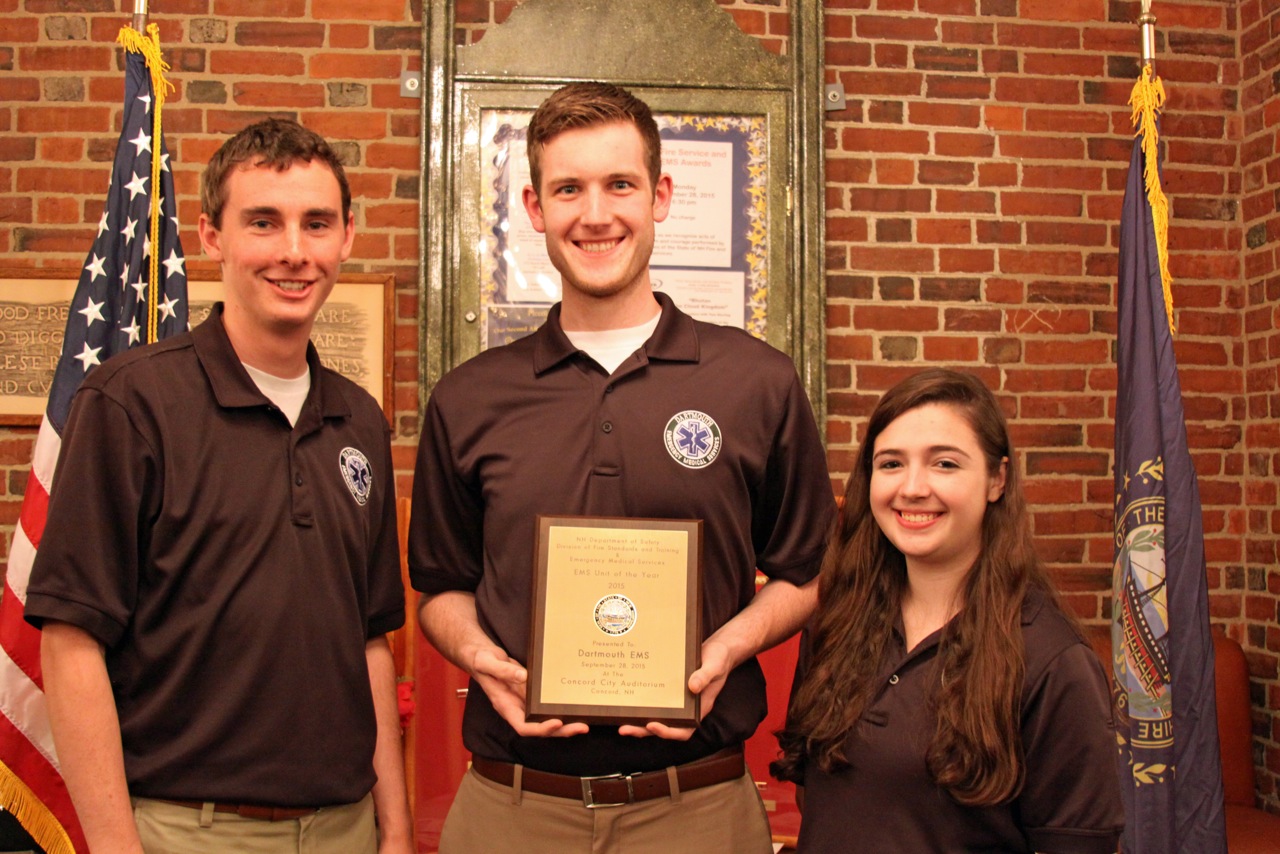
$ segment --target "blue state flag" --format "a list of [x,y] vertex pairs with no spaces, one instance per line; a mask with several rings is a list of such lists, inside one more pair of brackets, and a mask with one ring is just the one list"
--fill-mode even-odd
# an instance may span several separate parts
[[1173,347],[1165,241],[1169,208],[1160,187],[1156,117],[1164,92],[1147,68],[1134,91],[1135,136],[1121,220],[1118,292],[1118,379],[1115,433],[1115,545],[1112,640],[1115,704],[1119,720],[1120,771],[1127,815],[1122,849],[1133,854],[1216,854],[1226,851],[1224,812],[1216,710],[1212,639],[1209,624],[1201,507],[1196,476],[1188,449],[1182,400]]

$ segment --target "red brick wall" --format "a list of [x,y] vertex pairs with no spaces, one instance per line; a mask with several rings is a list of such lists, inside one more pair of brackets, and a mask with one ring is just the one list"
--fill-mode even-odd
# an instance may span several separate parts
[[1277,505],[1277,477],[1280,473],[1280,280],[1280,215],[1280,161],[1275,132],[1280,120],[1280,99],[1277,95],[1280,70],[1280,20],[1271,4],[1251,0],[1238,5],[1240,46],[1239,110],[1235,134],[1240,140],[1240,174],[1236,187],[1244,236],[1240,339],[1246,354],[1242,394],[1245,504],[1239,529],[1244,533],[1242,600],[1230,616],[1239,618],[1253,682],[1255,744],[1266,773],[1260,775],[1260,789],[1272,810],[1280,800],[1280,670],[1280,571],[1277,567],[1277,542],[1280,537],[1280,509]]
[[[1000,391],[1014,424],[1041,547],[1072,604],[1087,622],[1101,626],[1109,616],[1116,239],[1130,131],[1127,95],[1138,70],[1137,2],[1074,0],[826,0],[826,75],[848,93],[848,109],[827,114],[828,429],[833,477],[846,473],[861,422],[882,390],[907,371],[939,361],[975,371]],[[1276,253],[1275,85],[1277,41],[1267,3],[1165,0],[1159,4],[1158,70],[1170,91],[1163,132],[1178,324],[1177,346],[1193,453],[1201,480],[1213,618],[1246,647],[1253,673],[1260,792],[1272,809],[1280,809],[1280,706],[1276,490],[1280,349]],[[406,488],[418,429],[416,276],[419,109],[397,93],[399,72],[421,67],[418,0],[153,0],[177,92],[165,108],[187,250],[194,261],[199,169],[223,136],[262,114],[291,113],[343,145],[357,199],[356,269],[396,273],[396,459]],[[78,265],[90,240],[120,118],[121,73],[112,40],[132,7],[130,0],[0,0],[0,266]],[[29,463],[32,430],[0,428],[0,527],[7,547]],[[786,0],[721,0],[742,28],[781,53],[788,37]],[[460,44],[506,19],[516,0],[457,0]]]

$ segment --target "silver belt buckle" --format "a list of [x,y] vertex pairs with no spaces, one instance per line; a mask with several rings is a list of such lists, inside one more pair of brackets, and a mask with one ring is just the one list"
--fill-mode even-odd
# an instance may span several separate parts
[[[618,773],[580,778],[583,796],[583,803],[586,808],[591,809],[622,806],[634,802],[634,793],[631,775],[625,775]],[[600,780],[611,780],[614,779],[625,779],[627,787],[627,801],[604,803],[596,802],[593,789],[593,782]]]

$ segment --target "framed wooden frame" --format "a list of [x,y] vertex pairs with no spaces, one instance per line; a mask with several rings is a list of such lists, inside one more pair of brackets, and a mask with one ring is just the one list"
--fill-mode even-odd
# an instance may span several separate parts
[[[0,426],[34,426],[41,423],[80,269],[72,267],[28,269],[0,269]],[[394,414],[392,363],[394,347],[394,274],[343,273],[317,319],[311,336],[324,364],[363,386],[379,403],[390,424]],[[221,298],[221,281],[214,271],[192,271],[188,280],[189,322],[193,326],[204,320],[215,301]]]
[[673,726],[696,727],[699,721],[699,697],[687,689],[688,678],[700,664],[701,564],[702,520],[687,520],[538,515],[526,699],[526,719],[617,725],[659,722]]
[[[433,0],[424,6],[422,240],[420,248],[421,287],[420,406],[443,374],[487,346],[527,331],[546,314],[539,301],[488,304],[484,288],[507,285],[509,261],[492,250],[506,232],[494,232],[493,202],[502,189],[493,186],[494,129],[484,125],[491,115],[529,113],[556,88],[571,81],[598,80],[622,84],[647,102],[660,119],[690,119],[688,124],[758,122],[765,145],[753,154],[767,178],[753,197],[751,215],[765,231],[763,246],[748,265],[710,265],[684,262],[670,265],[699,286],[728,292],[729,269],[746,277],[748,318],[743,324],[793,358],[821,426],[825,420],[825,306],[822,153],[823,76],[822,55],[822,3],[792,0],[788,14],[791,25],[786,55],[773,55],[742,31],[714,0],[523,0],[504,23],[487,28],[483,39],[466,47],[455,44],[455,0]],[[753,295],[752,276],[768,286]],[[706,224],[715,219],[700,212],[695,221]],[[512,211],[509,226],[524,213]],[[664,266],[655,254],[654,272]]]

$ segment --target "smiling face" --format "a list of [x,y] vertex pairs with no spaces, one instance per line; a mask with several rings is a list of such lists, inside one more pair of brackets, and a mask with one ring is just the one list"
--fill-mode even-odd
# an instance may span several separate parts
[[874,441],[869,496],[873,517],[887,538],[905,557],[909,574],[922,572],[965,573],[975,563],[982,547],[982,525],[988,504],[1000,498],[1005,487],[1007,460],[1002,460],[995,472],[991,471],[978,439],[963,410],[953,404],[931,403],[906,411],[887,425]]
[[656,186],[651,186],[644,143],[637,128],[630,123],[614,122],[564,131],[547,142],[541,152],[540,188],[525,187],[524,203],[534,229],[546,235],[546,247],[552,263],[561,274],[563,289],[563,318],[572,317],[592,303],[607,302],[620,308],[650,307],[635,323],[643,322],[653,315],[648,265],[653,248],[655,223],[666,219],[672,198],[671,176],[661,175]]
[[349,213],[344,222],[340,186],[333,172],[321,161],[299,161],[282,171],[268,166],[242,165],[232,170],[225,179],[226,202],[221,214],[221,227],[216,227],[207,215],[200,216],[199,233],[206,255],[221,264],[225,303],[224,322],[231,341],[243,361],[270,372],[274,367],[256,362],[253,355],[265,342],[301,343],[302,354],[315,317],[337,280],[340,264],[349,256],[354,238],[354,219]]

